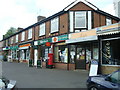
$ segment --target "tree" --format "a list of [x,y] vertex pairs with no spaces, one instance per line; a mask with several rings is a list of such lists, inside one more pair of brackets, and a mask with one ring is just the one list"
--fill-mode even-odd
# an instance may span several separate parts
[[15,33],[17,29],[13,27],[11,27],[4,36],[4,38],[6,38]]

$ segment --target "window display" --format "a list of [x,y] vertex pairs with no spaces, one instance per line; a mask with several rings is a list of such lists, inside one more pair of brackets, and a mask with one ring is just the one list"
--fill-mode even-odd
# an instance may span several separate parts
[[56,46],[54,49],[55,54],[54,52],[55,55],[55,60],[54,58],[55,62],[62,62],[67,63],[68,61],[68,50],[67,46]]
[[75,46],[76,45],[70,45],[70,63],[75,63],[75,48],[76,50]]
[[119,45],[120,47],[120,40],[119,39],[117,40],[113,40],[103,41],[102,44],[102,64],[113,65],[120,65],[120,55],[119,54],[120,50]]

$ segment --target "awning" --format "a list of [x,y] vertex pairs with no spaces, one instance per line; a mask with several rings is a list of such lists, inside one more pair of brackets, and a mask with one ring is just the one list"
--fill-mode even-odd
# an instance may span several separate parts
[[29,46],[25,47],[19,47],[19,50],[26,49],[30,48],[29,47]]
[[96,33],[100,36],[101,35],[110,35],[120,33],[120,27],[118,28],[112,28],[101,31],[100,31]]
[[104,26],[99,28],[95,28],[97,29],[97,35],[101,36],[102,35],[111,35],[115,34],[120,33],[120,24],[116,23],[118,24],[113,24],[108,26]]
[[66,42],[67,44],[72,43],[83,42],[87,41],[91,41],[98,40],[98,37],[96,36],[89,36],[87,37],[83,37],[72,39],[66,40]]

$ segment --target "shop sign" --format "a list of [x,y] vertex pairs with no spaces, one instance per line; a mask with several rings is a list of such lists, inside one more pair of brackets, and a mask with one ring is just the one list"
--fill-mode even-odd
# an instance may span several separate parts
[[97,28],[96,27],[97,35],[102,35],[115,34],[120,32],[120,24],[118,23],[110,25],[107,26],[104,26]]
[[96,30],[92,29],[94,30],[83,31],[85,32],[74,33],[69,35],[69,39],[74,39],[83,37],[96,36],[97,34],[96,35]]
[[24,47],[28,47],[32,45],[29,43],[27,44],[22,45],[18,46],[21,48]]
[[13,50],[17,50],[18,49],[18,45],[14,46],[11,46],[10,49]]
[[53,37],[52,40],[53,44],[55,42],[58,42],[63,41],[68,39],[68,35],[66,34],[67,35],[62,35],[57,37]]
[[46,42],[51,42],[51,38],[46,39],[40,40],[38,42],[38,45],[46,44]]
[[3,48],[3,50],[9,50],[10,48],[11,47],[7,47]]
[[51,46],[51,43],[50,42],[46,42],[46,46]]

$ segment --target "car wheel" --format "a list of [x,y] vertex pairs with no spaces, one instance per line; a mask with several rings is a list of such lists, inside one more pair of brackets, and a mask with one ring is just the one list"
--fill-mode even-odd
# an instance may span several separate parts
[[93,85],[89,87],[89,90],[100,90],[94,85]]

